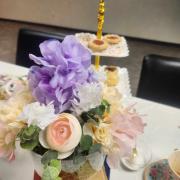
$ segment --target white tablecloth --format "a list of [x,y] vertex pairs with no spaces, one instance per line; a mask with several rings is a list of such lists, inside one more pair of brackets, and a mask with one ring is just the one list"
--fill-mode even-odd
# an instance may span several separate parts
[[[143,120],[147,123],[147,127],[145,128],[145,132],[141,138],[144,140],[151,149],[152,153],[152,161],[168,157],[171,152],[175,149],[180,147],[180,110],[172,107],[148,101],[133,97],[132,100],[131,98],[132,103],[137,102],[136,108],[140,113],[145,115]],[[33,164],[29,152],[21,149],[22,150],[17,150],[16,161],[10,163],[0,160],[0,180],[33,180]],[[143,169],[133,172],[127,171],[122,168],[118,170],[111,170],[110,180],[142,180]],[[0,74],[4,73],[8,74],[17,75],[24,75],[27,73],[28,69],[5,63],[0,62]]]

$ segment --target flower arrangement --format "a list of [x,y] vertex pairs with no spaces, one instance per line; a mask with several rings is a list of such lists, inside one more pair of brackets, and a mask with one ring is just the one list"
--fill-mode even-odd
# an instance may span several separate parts
[[[29,85],[22,88],[20,92],[14,93],[12,97],[0,104],[2,110],[0,110],[0,157],[7,157],[9,161],[15,159],[15,151],[16,141],[19,141],[21,147],[40,155],[43,167],[43,171],[41,175],[43,180],[58,180],[61,170],[72,173],[80,170],[84,166],[90,166],[93,170],[98,171],[102,169],[105,159],[111,168],[118,168],[120,164],[120,157],[125,154],[130,153],[134,146],[136,137],[142,133],[144,129],[144,124],[141,117],[135,110],[133,106],[125,107],[121,102],[121,96],[115,89],[107,87],[100,79],[98,74],[91,65],[91,54],[85,47],[80,44],[74,36],[66,36],[62,43],[56,40],[48,40],[40,44],[40,50],[43,57],[38,57],[32,54],[28,55],[38,66],[31,66],[27,80]],[[12,118],[8,116],[6,109],[15,111]]]

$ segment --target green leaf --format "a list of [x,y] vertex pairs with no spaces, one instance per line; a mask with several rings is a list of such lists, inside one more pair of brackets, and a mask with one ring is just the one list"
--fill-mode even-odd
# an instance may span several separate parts
[[27,127],[24,132],[25,135],[29,137],[31,136],[36,132],[37,128],[37,127],[32,125],[28,127]]
[[50,166],[57,168],[60,172],[61,169],[61,161],[56,159],[52,159],[50,162]]
[[32,150],[38,145],[38,140],[29,140],[31,141],[20,142],[20,146],[25,149]]
[[56,168],[51,166],[47,166],[44,170],[42,177],[42,180],[53,180],[57,179],[57,178],[59,175],[59,170]]
[[45,153],[44,153],[43,157],[42,155],[41,163],[45,165],[49,163],[51,160],[56,159],[57,159],[58,155],[58,152],[53,150],[49,150]]
[[91,109],[87,112],[83,112],[81,115],[81,117],[84,122],[91,121],[98,123],[100,119],[104,118],[103,117],[106,112],[108,113],[110,110],[110,103],[109,105],[108,101],[104,100],[102,100],[101,105],[98,106],[92,109]]
[[101,144],[95,144],[92,146],[91,147],[89,151],[89,153],[93,153],[101,150]]
[[96,107],[96,114],[101,117],[102,117],[105,111],[105,106],[104,105],[100,105],[97,109]]
[[86,159],[86,158],[80,154],[79,154],[73,157],[73,163],[75,164],[79,164],[87,160]]
[[43,156],[44,153],[48,151],[48,149],[44,148],[39,142],[38,144],[33,150],[34,152],[42,156]]
[[106,110],[109,111],[110,109],[110,105],[108,101],[104,99],[103,99],[101,103],[101,104],[105,106]]
[[40,130],[39,127],[38,127],[34,125],[30,125],[29,127],[24,128],[22,132],[21,131],[21,136],[20,137],[26,140],[32,139],[33,138],[37,136],[38,136]]
[[92,137],[88,135],[83,135],[80,142],[80,148],[85,151],[87,150],[88,151],[92,145],[93,143]]
[[62,178],[61,177],[57,177],[53,180],[62,180]]
[[38,145],[39,139],[39,134],[40,130],[39,127],[32,125],[28,126],[30,127],[24,127],[26,128],[22,129],[18,135],[18,136],[20,139],[20,143],[21,147],[25,149],[32,150]]

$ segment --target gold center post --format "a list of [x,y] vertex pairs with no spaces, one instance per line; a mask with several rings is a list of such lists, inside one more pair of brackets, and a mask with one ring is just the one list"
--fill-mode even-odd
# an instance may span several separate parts
[[[104,0],[100,0],[99,2],[98,17],[98,21],[97,34],[97,38],[100,39],[101,39],[102,35],[102,31],[104,22],[105,5],[105,1]],[[96,69],[99,69],[100,61],[100,56],[96,56],[95,59],[95,65]]]

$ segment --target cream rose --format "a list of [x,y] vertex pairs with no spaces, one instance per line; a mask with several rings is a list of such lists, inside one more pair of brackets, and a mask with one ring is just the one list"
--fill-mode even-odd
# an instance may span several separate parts
[[79,143],[81,138],[82,132],[80,124],[77,118],[74,116],[70,114],[66,113],[61,113],[54,122],[49,125],[48,125],[46,129],[40,133],[40,137],[39,139],[41,144],[46,148],[55,150],[59,152],[59,159],[63,159],[69,156],[73,153],[74,149]]
[[94,141],[96,141],[98,143],[102,144],[105,148],[109,148],[111,146],[112,142],[112,137],[110,131],[109,125],[103,124],[105,123],[100,123],[99,126],[94,125],[96,124],[90,123],[86,123],[83,128],[83,133],[89,135],[93,137]]
[[110,144],[110,135],[109,131],[107,127],[106,128],[104,127],[99,127],[101,128],[96,128],[94,132],[94,135],[95,139],[97,142],[102,144],[105,145],[105,146]]

